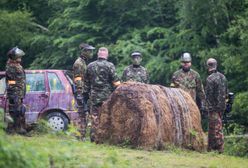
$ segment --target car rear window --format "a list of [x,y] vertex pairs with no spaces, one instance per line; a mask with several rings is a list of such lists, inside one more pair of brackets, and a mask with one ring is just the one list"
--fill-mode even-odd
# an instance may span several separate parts
[[29,92],[41,91],[45,91],[45,86],[44,73],[35,73],[31,74],[26,74],[26,91]]
[[49,71],[48,76],[49,84],[51,92],[52,91],[63,91],[64,89],[64,88],[62,84],[62,83],[58,77],[55,73],[50,73]]

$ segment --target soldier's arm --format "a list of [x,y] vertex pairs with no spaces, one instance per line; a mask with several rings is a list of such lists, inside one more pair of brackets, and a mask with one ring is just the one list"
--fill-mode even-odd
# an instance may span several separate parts
[[220,80],[218,84],[218,92],[217,101],[218,101],[217,105],[217,109],[221,111],[224,110],[225,110],[226,106],[226,98],[228,97],[227,93],[228,95],[227,90],[227,82],[224,76],[223,80]]
[[90,69],[91,68],[87,67],[85,76],[84,89],[84,94],[89,94],[90,92],[91,87],[90,76],[91,78],[90,73]]
[[122,82],[126,82],[127,80],[126,75],[127,71],[126,73],[127,69],[124,69],[123,73],[121,78]]
[[6,82],[7,86],[14,85],[16,84],[16,80],[17,68],[13,66],[9,67],[7,67],[6,70]]
[[206,84],[206,90],[205,88],[206,92],[206,96],[207,108],[209,111],[213,111],[214,109],[213,110],[215,99],[215,93],[214,95],[215,89],[215,84],[214,80],[207,79]]
[[176,73],[175,73],[172,75],[170,87],[179,87],[180,84],[176,81],[177,77],[176,78]]
[[196,83],[196,89],[197,97],[200,99],[202,108],[204,108],[206,104],[206,97],[203,86],[202,82],[200,78],[200,76],[201,75],[197,74]]
[[73,79],[75,86],[76,84],[77,91],[81,91],[83,88],[83,82],[81,81],[85,80],[83,78],[83,71],[84,73],[83,67],[78,64],[79,63],[74,63],[73,68],[73,78],[75,79]]
[[150,83],[149,74],[147,70],[146,71],[146,82],[144,83],[149,84]]
[[119,78],[116,72],[115,67],[113,64],[110,68],[110,71],[111,75],[110,73],[111,77],[112,83],[114,87],[118,87],[121,83]]

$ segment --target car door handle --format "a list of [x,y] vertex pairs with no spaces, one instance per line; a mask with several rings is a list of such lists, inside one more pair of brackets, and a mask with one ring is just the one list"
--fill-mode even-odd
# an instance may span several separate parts
[[48,96],[48,94],[44,93],[46,94],[41,94],[39,97],[47,98]]

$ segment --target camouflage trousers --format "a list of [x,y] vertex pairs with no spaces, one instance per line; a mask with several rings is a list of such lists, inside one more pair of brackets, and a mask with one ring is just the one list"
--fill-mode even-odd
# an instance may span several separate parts
[[99,113],[101,105],[102,104],[97,104],[99,105],[95,105],[91,106],[91,125],[90,136],[91,142],[94,142],[96,138],[96,131],[99,124],[99,119],[100,111]]
[[224,137],[222,127],[222,112],[209,112],[209,123],[208,128],[209,126],[208,135],[208,151],[214,150],[218,151],[222,153],[224,149]]
[[87,112],[86,114],[83,110],[83,108],[79,108],[78,110],[79,116],[78,131],[80,132],[81,136],[80,138],[83,140],[84,140],[86,136],[87,124]]
[[9,102],[9,113],[12,119],[13,119],[13,123],[8,123],[7,131],[11,133],[14,132],[22,134],[25,134],[26,132],[25,114],[25,109],[23,105],[23,99],[16,97],[11,97],[13,98],[8,98]]

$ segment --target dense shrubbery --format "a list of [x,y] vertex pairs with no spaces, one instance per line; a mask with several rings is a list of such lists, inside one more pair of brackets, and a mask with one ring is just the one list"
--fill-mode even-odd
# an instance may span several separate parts
[[245,131],[245,127],[241,126],[237,124],[233,123],[234,124],[230,124],[228,128],[230,132],[229,136],[226,136],[225,139],[225,153],[229,155],[239,156],[244,157],[248,157],[248,137],[247,135],[243,135]]
[[248,104],[247,106],[248,98],[248,92],[244,92],[242,93],[241,93],[237,95],[236,94],[235,101],[233,107],[233,109],[232,114],[236,122],[241,123],[239,124],[245,125],[247,130],[245,131],[248,131]]

